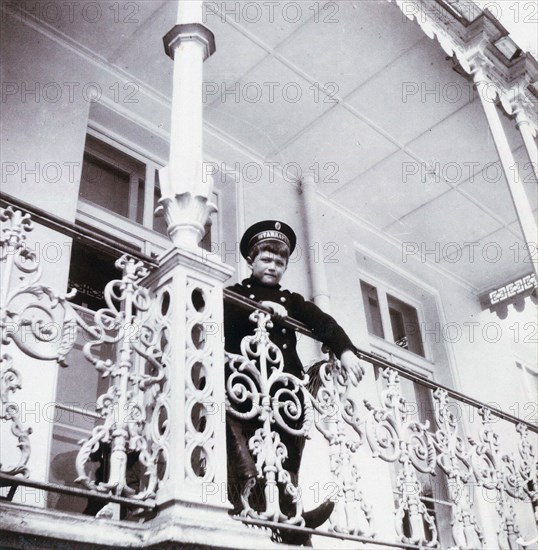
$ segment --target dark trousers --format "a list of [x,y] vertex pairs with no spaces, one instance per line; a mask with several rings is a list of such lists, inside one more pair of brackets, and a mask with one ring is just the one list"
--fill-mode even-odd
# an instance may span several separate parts
[[[248,479],[257,476],[256,462],[248,446],[250,439],[257,429],[261,427],[261,423],[252,420],[244,421],[228,413],[226,416],[227,446],[228,494],[228,498],[234,507],[234,512],[237,513],[243,509],[240,497]],[[280,440],[285,446],[287,450],[287,457],[283,464],[284,469],[290,473],[291,481],[295,487],[298,483],[298,474],[306,438],[299,436],[291,435],[277,425],[273,425],[273,431],[279,434]],[[265,498],[264,494],[265,480],[261,479],[251,492],[250,505],[259,512],[265,509]],[[284,487],[280,486],[280,506],[283,513],[290,516],[296,512],[290,496],[284,495]]]

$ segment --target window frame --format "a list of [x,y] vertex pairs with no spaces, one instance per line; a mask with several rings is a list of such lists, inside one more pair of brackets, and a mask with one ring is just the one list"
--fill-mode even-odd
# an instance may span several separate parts
[[[387,359],[415,369],[427,374],[428,378],[433,378],[434,370],[434,364],[431,359],[432,355],[430,347],[424,333],[424,321],[425,317],[423,305],[420,301],[395,287],[372,277],[365,273],[359,271],[359,288],[361,280],[376,289],[384,338],[371,333],[366,329],[372,350]],[[394,335],[390,315],[387,294],[416,309],[421,340],[424,352],[423,356],[397,345],[394,340]],[[366,318],[366,308],[361,289],[360,293],[362,308],[362,314],[364,318],[364,326],[367,327]]]
[[[131,243],[146,255],[160,255],[173,245],[169,237],[153,229],[154,213],[156,206],[154,199],[156,178],[154,173],[168,163],[139,146],[94,122],[88,120],[87,134],[96,139],[144,164],[146,168],[145,172],[142,214],[142,224],[136,221],[137,203],[130,199],[134,193],[138,193],[138,181],[130,186],[129,195],[129,213],[134,214],[134,218],[124,216],[79,196],[77,203],[76,220],[101,232]],[[220,242],[222,217],[214,214],[211,218],[211,227],[214,232],[211,236],[211,242]],[[220,190],[214,186],[212,193],[212,199],[219,213],[221,203]],[[87,149],[85,144],[82,154],[82,159],[86,152],[105,162],[110,162],[109,158]]]
[[[111,132],[105,132],[102,128],[98,128],[89,121],[86,134],[131,157],[145,165],[142,221],[141,225],[136,222],[136,211],[137,203],[132,198],[134,194],[138,195],[138,182],[133,179],[130,183],[129,196],[129,213],[126,219],[153,231],[153,212],[155,208],[154,201],[155,175],[155,171],[163,167],[166,163],[161,159],[157,159],[148,152],[126,140],[122,140]],[[104,162],[110,162],[111,159],[96,151],[88,150],[85,144],[84,153],[88,152]]]

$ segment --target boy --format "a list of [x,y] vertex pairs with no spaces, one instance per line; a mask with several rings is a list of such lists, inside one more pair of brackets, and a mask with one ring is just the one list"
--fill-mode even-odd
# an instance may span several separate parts
[[[307,325],[319,339],[330,348],[340,360],[344,369],[359,382],[364,373],[350,339],[334,319],[299,294],[281,289],[280,281],[287,268],[289,257],[295,248],[296,238],[294,231],[285,223],[273,220],[265,220],[250,227],[245,233],[240,244],[240,252],[246,260],[252,273],[248,279],[228,288],[236,293],[258,302],[272,312],[273,327],[268,329],[271,341],[279,347],[282,353],[285,372],[303,379],[304,371],[296,349],[297,341],[295,331],[280,324],[278,320],[288,316]],[[255,462],[249,450],[249,439],[261,425],[258,419],[246,420],[227,414],[227,436],[229,497],[237,513],[241,508],[240,494],[248,483],[253,484],[257,474]],[[224,314],[225,348],[230,353],[241,354],[240,346],[243,338],[254,333],[255,324],[248,319],[251,312],[225,301]],[[293,485],[297,486],[299,469],[304,445],[304,437],[293,436],[275,427],[287,449],[288,455],[283,465],[290,474]],[[313,511],[303,514],[306,526],[314,528],[325,522],[331,513],[335,503],[325,502]],[[299,542],[300,538],[288,536],[286,542]],[[286,502],[280,508],[286,513]]]

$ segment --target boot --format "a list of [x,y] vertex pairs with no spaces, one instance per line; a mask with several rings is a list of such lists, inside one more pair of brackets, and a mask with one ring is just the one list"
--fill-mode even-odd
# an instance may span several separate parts
[[333,501],[329,500],[324,502],[320,505],[314,509],[303,513],[303,518],[305,522],[305,527],[313,529],[317,528],[328,520],[334,510],[335,504]]
[[[305,527],[312,529],[317,528],[328,520],[334,509],[335,503],[329,500],[324,502],[319,506],[314,509],[307,512],[304,512],[302,516],[305,522]],[[312,547],[311,534],[291,531],[286,531],[282,530],[280,533],[282,543],[308,547]]]
[[280,530],[280,536],[281,542],[284,544],[302,546],[308,547],[312,547],[311,535],[309,533],[305,533],[288,531]]

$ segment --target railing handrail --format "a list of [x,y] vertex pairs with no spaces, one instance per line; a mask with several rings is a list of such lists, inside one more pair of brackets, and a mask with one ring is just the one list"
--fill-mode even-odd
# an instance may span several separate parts
[[[464,403],[480,409],[488,409],[494,416],[515,424],[524,424],[531,432],[538,433],[538,426],[527,421],[499,410],[477,399],[468,396],[447,386],[432,381],[406,367],[397,364],[389,360],[380,357],[374,353],[367,351],[355,346],[355,352],[359,358],[368,362],[377,367],[394,369],[405,378],[417,383],[431,390],[440,389],[446,391],[448,396]],[[224,289],[224,300],[251,311],[260,310],[270,314],[273,312],[269,309],[264,307],[259,303],[239,294],[230,289]],[[301,322],[289,316],[278,320],[280,323],[287,327],[295,330],[318,341],[320,340],[308,327]]]
[[156,507],[156,503],[152,500],[141,500],[115,495],[109,492],[105,493],[81,488],[29,479],[19,476],[2,473],[0,471],[0,486],[23,486],[55,493],[71,495],[76,497],[87,498],[89,497],[109,502],[112,502],[151,510]]
[[54,404],[55,408],[63,410],[77,414],[81,416],[89,417],[101,420],[105,418],[102,414],[95,412],[83,409],[79,407],[74,406],[65,404],[61,402],[55,402]]
[[298,533],[314,535],[327,538],[358,542],[371,545],[409,550],[425,550],[428,546],[409,543],[386,541],[382,541],[366,537],[334,531],[321,530],[307,527],[284,523],[280,523],[267,520],[241,517],[232,517],[236,520],[249,525]]
[[89,243],[95,248],[108,253],[119,254],[127,254],[139,260],[152,267],[158,267],[158,263],[156,259],[141,252],[137,248],[133,247],[128,244],[109,237],[102,233],[75,223],[69,222],[44,210],[19,199],[17,199],[3,192],[0,192],[0,203],[6,206],[11,206],[19,210],[26,212],[32,216],[32,220],[37,222],[42,225],[74,239]]

